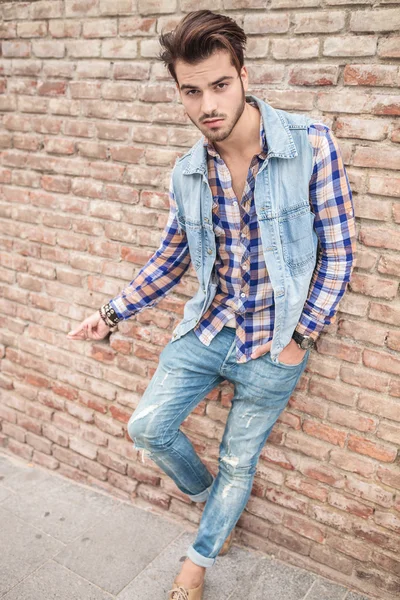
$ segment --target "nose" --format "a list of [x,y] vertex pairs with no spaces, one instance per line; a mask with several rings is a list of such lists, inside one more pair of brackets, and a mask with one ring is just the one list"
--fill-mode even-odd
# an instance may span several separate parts
[[202,99],[201,111],[205,118],[210,118],[210,116],[217,113],[217,103],[214,94],[208,92],[204,92]]

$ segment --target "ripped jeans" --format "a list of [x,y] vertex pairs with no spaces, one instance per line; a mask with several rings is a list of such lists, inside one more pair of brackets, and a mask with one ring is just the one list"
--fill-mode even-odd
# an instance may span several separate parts
[[[269,352],[245,363],[237,363],[235,356],[235,329],[225,326],[213,339],[209,346],[204,345],[191,330],[180,338],[167,344],[161,353],[158,367],[128,424],[128,433],[137,449],[141,449],[173,480],[179,489],[195,502],[206,502],[195,541],[187,550],[187,555],[194,563],[204,567],[212,567],[225,540],[236,524],[249,499],[260,453],[278,417],[285,408],[294,389],[306,366],[310,351],[306,351],[303,360],[296,366],[271,361]],[[223,436],[219,447],[218,472],[215,478],[201,461],[188,437],[179,428],[182,422],[209,392],[225,379],[234,383],[234,393]]]

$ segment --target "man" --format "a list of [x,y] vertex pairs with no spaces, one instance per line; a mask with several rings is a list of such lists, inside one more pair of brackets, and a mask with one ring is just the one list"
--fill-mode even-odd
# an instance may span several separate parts
[[[169,191],[170,211],[160,246],[128,287],[68,335],[74,339],[101,339],[119,322],[153,305],[178,283],[192,260],[199,283],[198,292],[184,306],[184,316],[174,331],[172,339],[161,352],[158,368],[128,423],[128,431],[137,448],[142,448],[193,501],[206,502],[197,534],[168,598],[178,600],[200,600],[203,595],[205,571],[231,544],[234,527],[248,501],[259,455],[275,422],[286,405],[307,364],[311,348],[323,328],[334,321],[336,309],[350,279],[355,251],[355,224],[351,192],[340,151],[330,128],[304,115],[277,110],[253,95],[246,95],[249,74],[242,61],[246,38],[242,29],[229,17],[203,10],[189,13],[172,32],[159,36],[165,51],[160,55],[175,80],[182,103],[190,119],[203,135],[197,143],[174,164]],[[179,426],[196,405],[224,379],[234,383],[235,392],[220,448],[218,475],[214,479]]]

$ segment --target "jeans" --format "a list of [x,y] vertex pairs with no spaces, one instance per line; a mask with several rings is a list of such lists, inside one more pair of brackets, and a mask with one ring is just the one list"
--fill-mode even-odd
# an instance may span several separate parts
[[[226,538],[233,529],[249,499],[260,453],[277,419],[286,406],[293,391],[306,366],[310,352],[309,348],[298,365],[278,364],[272,361],[269,352],[245,363],[237,363],[235,357],[235,329],[225,326],[206,347],[191,330],[176,341],[170,341],[161,352],[158,367],[128,423],[128,433],[137,449],[142,449],[159,466],[192,501],[206,502],[195,541],[187,550],[187,555],[194,563],[204,567],[212,566]],[[234,395],[219,450],[218,472],[215,478],[202,462],[189,439],[179,428],[182,422],[209,392],[224,380],[234,383]]]

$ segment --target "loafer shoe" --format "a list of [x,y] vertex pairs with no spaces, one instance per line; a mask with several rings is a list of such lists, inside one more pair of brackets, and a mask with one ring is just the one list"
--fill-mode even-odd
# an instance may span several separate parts
[[204,586],[204,580],[198,587],[194,588],[187,588],[180,584],[179,584],[174,580],[172,589],[169,591],[168,600],[202,600],[203,596]]
[[234,528],[226,539],[218,555],[221,556],[227,554],[231,547],[233,542],[234,534]]

